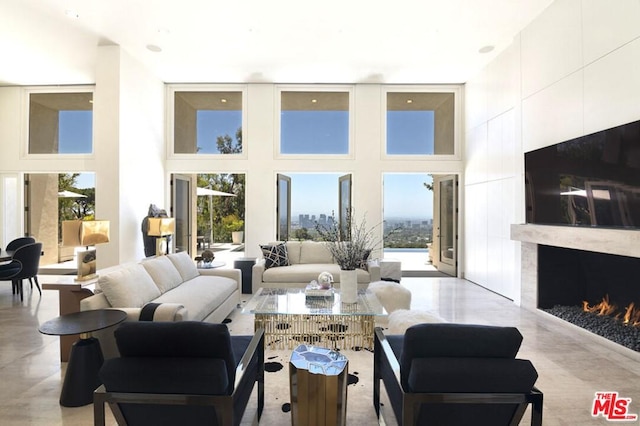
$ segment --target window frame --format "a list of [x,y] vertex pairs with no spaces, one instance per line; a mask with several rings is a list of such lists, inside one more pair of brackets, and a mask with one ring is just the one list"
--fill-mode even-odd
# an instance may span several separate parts
[[[355,159],[354,139],[354,119],[355,115],[354,106],[354,85],[275,85],[274,132],[274,159],[315,159],[319,160],[328,159]],[[282,92],[343,92],[348,94],[348,100],[349,104],[348,113],[348,150],[346,154],[287,154],[281,152],[281,118],[282,96]]]
[[[405,161],[428,160],[434,161],[451,160],[462,160],[461,145],[462,125],[461,121],[462,101],[463,103],[461,86],[449,85],[428,86],[384,85],[381,88],[381,134],[380,155],[382,160],[398,160]],[[453,154],[387,154],[387,101],[388,93],[414,93],[418,94],[441,93],[452,93],[454,97],[453,128],[454,136],[453,140],[454,148]]]
[[[167,85],[165,103],[166,101],[166,159],[192,160],[231,159],[248,159],[249,139],[247,121],[248,116],[247,109],[247,84],[227,84],[223,85],[201,84],[173,84]],[[207,153],[203,154],[193,153],[175,153],[175,135],[174,131],[175,123],[175,96],[176,92],[240,92],[242,99],[241,124],[243,145],[241,153],[235,154]]]
[[30,102],[32,94],[53,94],[76,93],[91,93],[93,99],[95,96],[95,86],[89,85],[81,85],[77,86],[53,87],[26,87],[23,92],[22,102],[23,104],[21,109],[23,114],[22,122],[21,149],[20,147],[21,159],[36,160],[58,160],[62,157],[68,159],[95,159],[95,154],[96,150],[95,143],[95,116],[93,106],[92,109],[92,120],[91,153],[29,153],[30,135],[30,124],[31,120],[30,113]]

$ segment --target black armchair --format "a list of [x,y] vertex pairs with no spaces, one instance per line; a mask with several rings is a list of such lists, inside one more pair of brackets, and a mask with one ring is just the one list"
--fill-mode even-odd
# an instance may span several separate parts
[[121,356],[107,360],[100,371],[100,378],[103,384],[94,392],[94,425],[105,425],[105,402],[109,404],[119,425],[236,425],[240,424],[257,381],[257,404],[254,416],[260,418],[264,404],[264,332],[261,328],[252,336],[230,336],[227,325],[188,321],[184,322],[124,322],[114,333]]
[[11,262],[0,267],[0,280],[12,281],[13,294],[19,293],[21,301],[23,300],[23,279],[29,279],[32,289],[34,280],[40,295],[42,295],[37,276],[39,268],[39,264],[42,251],[42,243],[28,243],[18,247],[14,252]]
[[[533,386],[538,376],[530,361],[515,358],[523,337],[516,328],[455,324],[420,324],[411,327],[402,335],[385,336],[381,328],[375,328],[374,353],[374,407],[379,418],[385,414],[381,406],[381,399],[390,404],[396,421],[401,425],[485,425],[489,426],[517,425],[524,416],[527,406],[531,404],[531,425],[542,425],[543,394]],[[380,392],[382,382],[385,393]]]

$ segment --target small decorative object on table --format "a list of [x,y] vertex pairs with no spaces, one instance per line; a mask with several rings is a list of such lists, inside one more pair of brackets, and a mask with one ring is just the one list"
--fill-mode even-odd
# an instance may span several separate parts
[[320,273],[317,281],[320,287],[321,288],[326,290],[332,288],[334,280],[332,274],[328,272],[325,271]]
[[327,272],[324,272],[319,275],[319,279],[311,281],[305,288],[305,298],[308,299],[329,298],[332,299],[334,295],[334,290],[332,285],[333,281],[333,278],[331,274]]
[[204,250],[201,255],[195,258],[197,265],[198,268],[210,268],[213,261],[215,257],[214,253],[210,250]]

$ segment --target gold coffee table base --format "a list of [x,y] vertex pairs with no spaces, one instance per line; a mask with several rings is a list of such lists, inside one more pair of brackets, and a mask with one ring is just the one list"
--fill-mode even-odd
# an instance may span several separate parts
[[264,328],[265,332],[265,344],[274,349],[291,349],[301,344],[305,344],[328,347],[335,349],[351,349],[355,347],[360,347],[373,350],[373,337],[375,322],[375,315],[342,315],[320,314],[263,314],[255,313],[255,329]]

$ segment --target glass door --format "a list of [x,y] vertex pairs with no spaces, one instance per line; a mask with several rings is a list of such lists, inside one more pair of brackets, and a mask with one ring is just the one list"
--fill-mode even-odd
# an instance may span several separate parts
[[191,208],[192,198],[191,189],[192,181],[189,176],[181,175],[172,175],[172,215],[175,220],[175,229],[174,242],[175,252],[185,251],[191,255],[192,247],[192,229]]
[[434,252],[432,255],[432,260],[439,271],[452,276],[457,276],[457,214],[458,210],[457,205],[457,176],[453,175],[445,176],[434,176],[434,188],[438,202],[438,206],[434,211]]
[[277,174],[277,213],[277,235],[276,237],[278,241],[287,241],[290,239],[291,225],[291,177],[281,174]]

